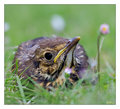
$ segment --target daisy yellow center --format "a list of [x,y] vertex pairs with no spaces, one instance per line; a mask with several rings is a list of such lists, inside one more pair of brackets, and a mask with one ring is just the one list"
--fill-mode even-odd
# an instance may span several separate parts
[[104,26],[102,30],[105,31],[107,30]]

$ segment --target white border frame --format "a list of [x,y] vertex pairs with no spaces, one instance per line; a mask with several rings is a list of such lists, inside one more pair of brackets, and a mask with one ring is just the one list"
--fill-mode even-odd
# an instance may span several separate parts
[[[65,109],[72,108],[81,108],[85,109],[90,108],[94,109],[98,108],[99,109],[103,108],[114,109],[120,109],[120,1],[118,0],[85,0],[43,0],[45,1],[39,0],[0,0],[0,52],[1,50],[0,57],[0,81],[0,108],[3,109],[19,109],[24,108],[28,109],[39,108],[48,108],[46,109],[53,108],[51,109],[58,108],[67,108]],[[65,105],[61,105],[56,107],[56,105],[4,105],[4,4],[116,4],[116,105],[69,105],[71,106]]]

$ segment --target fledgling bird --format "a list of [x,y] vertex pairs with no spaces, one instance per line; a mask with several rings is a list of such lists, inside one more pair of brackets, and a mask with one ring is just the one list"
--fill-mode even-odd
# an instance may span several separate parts
[[[13,66],[12,68],[14,71],[17,67],[17,70],[16,73],[24,78],[30,77],[39,84],[46,89],[48,89],[52,87],[56,88],[66,82],[65,73],[65,68],[69,67],[70,69],[71,67],[72,71],[70,74],[69,81],[72,85],[73,84],[78,80],[81,79],[85,71],[88,67],[89,66],[88,61],[88,57],[83,47],[79,44],[78,43],[80,39],[80,37],[76,37],[70,40],[65,38],[59,37],[50,38],[46,37],[42,37],[32,40],[28,41],[23,43],[19,46],[14,58],[13,62]],[[16,67],[16,60],[18,63],[18,65]]]

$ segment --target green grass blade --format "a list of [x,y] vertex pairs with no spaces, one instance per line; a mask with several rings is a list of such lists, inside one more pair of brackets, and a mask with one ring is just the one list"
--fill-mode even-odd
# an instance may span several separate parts
[[22,99],[24,104],[26,104],[26,101],[24,93],[21,82],[18,76],[16,76],[17,81],[20,92]]

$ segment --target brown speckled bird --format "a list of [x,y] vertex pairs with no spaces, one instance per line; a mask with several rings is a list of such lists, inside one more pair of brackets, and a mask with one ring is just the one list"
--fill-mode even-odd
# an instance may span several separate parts
[[84,72],[88,67],[89,66],[88,62],[88,58],[84,49],[81,45],[78,44],[80,37],[76,37],[70,40],[60,37],[49,38],[47,37],[41,37],[33,40],[28,41],[23,43],[19,46],[14,58],[13,62],[13,66],[12,68],[13,70],[16,69],[16,61],[18,61],[17,74],[22,76],[24,78],[30,77],[44,88],[48,89],[52,87],[56,88],[60,85],[62,85],[66,81],[64,73],[66,72],[64,71],[66,67],[72,68],[72,72],[70,74],[69,81],[72,85],[73,84],[78,80],[81,78],[84,73]]

